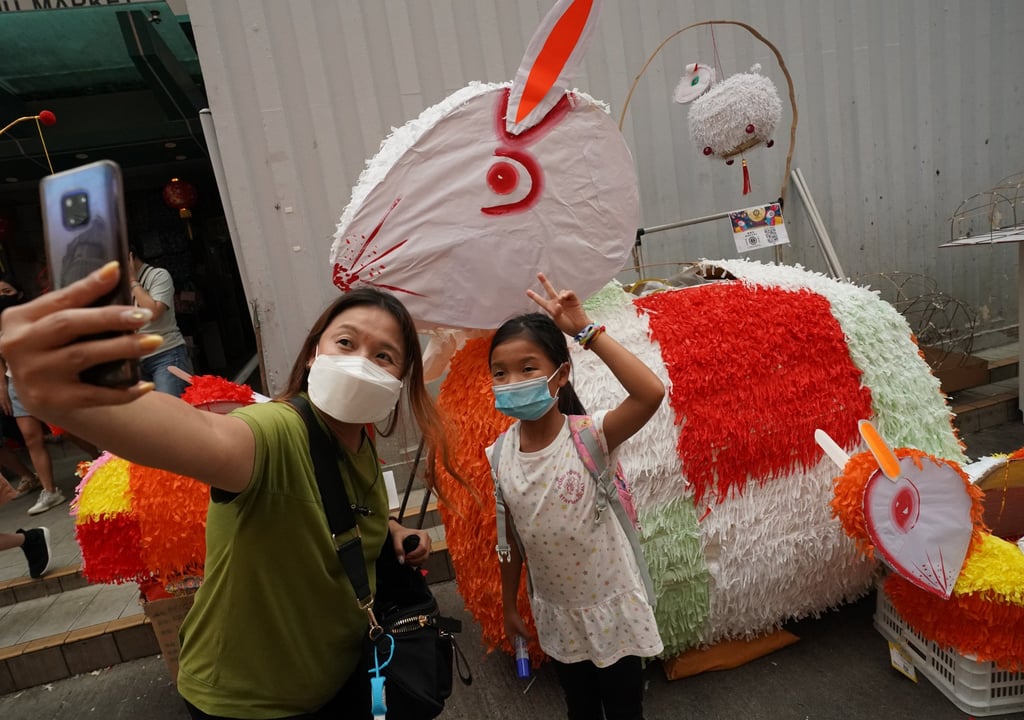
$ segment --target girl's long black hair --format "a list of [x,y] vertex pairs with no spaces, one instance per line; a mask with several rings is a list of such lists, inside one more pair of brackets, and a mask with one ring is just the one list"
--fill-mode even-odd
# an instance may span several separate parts
[[[567,364],[572,368],[570,356],[564,334],[548,315],[539,312],[520,315],[504,322],[497,330],[491,342],[488,359],[489,363],[496,347],[505,342],[520,337],[524,337],[538,346],[556,367]],[[583,415],[587,414],[570,381],[558,389],[558,406],[561,413],[568,415]]]

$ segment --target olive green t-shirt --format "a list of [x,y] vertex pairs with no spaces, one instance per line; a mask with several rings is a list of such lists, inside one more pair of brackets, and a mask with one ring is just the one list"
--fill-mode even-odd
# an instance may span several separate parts
[[[241,718],[272,718],[311,712],[329,701],[346,681],[358,661],[368,626],[366,613],[358,607],[351,584],[337,556],[322,505],[310,455],[307,430],[299,415],[288,403],[274,402],[240,408],[231,414],[247,422],[255,435],[255,468],[248,488],[228,502],[210,502],[207,519],[205,580],[182,627],[178,689],[183,697],[209,715]],[[371,516],[356,515],[372,589],[376,583],[374,563],[386,535],[388,506],[385,486],[373,444],[366,436],[357,454],[343,452],[339,463],[350,502],[371,508]]]

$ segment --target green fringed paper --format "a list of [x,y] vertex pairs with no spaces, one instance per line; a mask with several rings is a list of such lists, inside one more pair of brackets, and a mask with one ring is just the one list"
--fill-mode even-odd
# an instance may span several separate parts
[[709,587],[709,576],[701,550],[700,535],[695,508],[691,500],[683,498],[661,507],[655,512],[640,511],[639,519],[643,532],[641,542],[655,585],[655,593],[658,598],[655,616],[665,649],[662,656],[668,657],[697,644],[708,617],[710,604]]

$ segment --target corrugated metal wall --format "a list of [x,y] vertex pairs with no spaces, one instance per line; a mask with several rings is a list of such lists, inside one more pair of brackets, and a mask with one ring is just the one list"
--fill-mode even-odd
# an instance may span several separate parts
[[[1016,0],[989,1],[881,0],[608,0],[576,86],[609,103],[618,118],[635,75],[660,42],[676,30],[701,20],[726,19],[750,23],[778,47],[793,77],[800,120],[793,165],[803,171],[847,275],[894,271],[925,273],[935,279],[939,289],[972,306],[988,329],[1017,323],[1015,246],[937,249],[949,236],[949,217],[963,199],[1024,168],[1024,115],[1019,71],[1024,65],[1024,4]],[[227,179],[227,195],[235,216],[238,249],[250,298],[261,298],[260,322],[272,386],[282,383],[291,355],[317,311],[333,295],[327,259],[332,231],[363,165],[389,131],[471,80],[509,80],[550,1],[500,0],[188,0]],[[776,199],[782,182],[790,121],[785,80],[771,50],[739,27],[688,30],[666,44],[637,84],[623,126],[639,172],[644,226],[661,224]],[[754,193],[742,197],[740,169],[704,159],[690,143],[685,108],[669,101],[685,63],[716,59],[727,74],[744,71],[757,61],[778,86],[785,106],[774,148],[749,153]],[[646,236],[643,259],[650,264],[736,256],[725,220]],[[782,252],[785,261],[824,271],[826,267],[795,189],[789,188],[786,213],[792,244]],[[761,249],[750,256],[769,262],[773,251]]]

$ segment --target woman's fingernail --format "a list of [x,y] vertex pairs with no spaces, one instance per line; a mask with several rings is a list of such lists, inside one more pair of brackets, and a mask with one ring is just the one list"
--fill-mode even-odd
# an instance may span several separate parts
[[133,308],[122,313],[122,316],[125,320],[145,323],[152,319],[152,311],[146,308]]
[[102,280],[108,280],[116,277],[119,271],[119,262],[115,260],[112,260],[101,267],[97,272],[98,277]]
[[136,392],[138,396],[140,396],[150,392],[155,389],[155,383],[149,381],[145,381],[139,383],[136,387]]
[[148,334],[138,337],[138,343],[141,350],[154,350],[162,345],[164,341],[163,337],[161,335],[153,334]]

